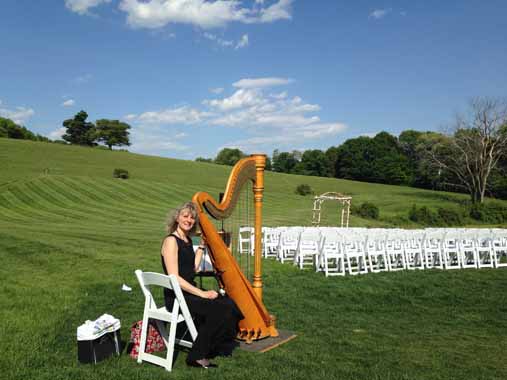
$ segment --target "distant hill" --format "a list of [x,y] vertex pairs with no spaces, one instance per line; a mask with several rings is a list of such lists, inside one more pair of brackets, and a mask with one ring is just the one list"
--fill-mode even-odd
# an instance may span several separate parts
[[[11,139],[0,139],[0,216],[20,218],[28,212],[39,216],[41,221],[48,219],[81,222],[84,215],[90,212],[86,219],[104,218],[126,221],[133,219],[142,224],[143,220],[150,221],[160,220],[168,209],[189,199],[197,191],[207,191],[218,199],[218,194],[224,190],[231,167],[213,164],[148,156],[121,151],[115,151]],[[328,178],[312,177],[266,172],[265,184],[264,225],[307,225],[311,223],[313,197],[295,195],[295,188],[301,183],[309,184],[316,194],[332,191],[344,193],[353,196],[353,205],[367,201],[372,202],[380,208],[380,219],[376,221],[352,217],[351,226],[416,226],[407,220],[408,211],[413,204],[432,208],[458,206],[460,202],[467,199],[466,195],[431,191],[399,186],[392,186]],[[339,221],[338,205],[332,202],[325,202],[322,216],[323,224],[338,225]],[[129,170],[130,180],[119,180],[111,177],[115,167]]]

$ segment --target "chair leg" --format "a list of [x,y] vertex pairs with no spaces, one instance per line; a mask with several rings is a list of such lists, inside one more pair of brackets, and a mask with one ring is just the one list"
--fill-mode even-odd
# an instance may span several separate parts
[[173,357],[174,353],[175,339],[177,325],[178,325],[176,317],[173,316],[170,326],[169,333],[167,349],[166,364],[166,370],[170,372],[172,369]]
[[145,349],[148,331],[149,325],[148,327],[149,319],[147,314],[145,311],[143,318],[141,333],[141,338],[138,357],[137,360],[138,363],[141,363],[145,352]]

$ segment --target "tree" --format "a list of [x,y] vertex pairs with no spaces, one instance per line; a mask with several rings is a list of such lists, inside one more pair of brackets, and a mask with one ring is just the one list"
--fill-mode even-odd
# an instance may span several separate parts
[[228,165],[232,166],[236,164],[241,158],[245,157],[245,155],[241,150],[237,149],[227,148],[225,148],[220,151],[215,159],[215,163],[224,165]]
[[336,157],[335,167],[335,171],[337,178],[353,179],[354,180],[367,181],[371,179],[373,175],[372,168],[372,163],[373,159],[372,154],[372,139],[365,136],[360,136],[360,137],[348,140],[339,146]]
[[330,174],[330,166],[327,157],[323,151],[317,149],[315,150],[307,150],[303,153],[301,158],[302,174],[306,175],[315,176],[328,177]]
[[272,169],[272,162],[269,156],[266,157],[265,170],[267,171],[271,171]]
[[272,166],[273,170],[277,172],[288,173],[293,173],[296,166],[298,162],[292,153],[286,152],[280,152],[276,151],[277,155],[273,154],[273,159]]
[[372,140],[371,148],[372,164],[372,181],[375,182],[390,184],[406,184],[410,183],[410,172],[407,159],[402,150],[397,138],[386,132],[379,132]]
[[0,117],[0,137],[3,137],[15,139],[23,139],[37,141],[49,141],[48,138],[39,134],[35,134],[29,130],[25,127],[17,125],[15,122],[10,119]]
[[63,122],[63,126],[67,128],[66,133],[61,137],[66,141],[72,144],[85,145],[92,146],[96,144],[94,143],[95,137],[95,128],[94,124],[86,121],[88,114],[82,110],[76,114],[73,119],[68,119]]
[[507,102],[489,98],[475,98],[470,103],[469,113],[465,115],[458,115],[452,129],[454,133],[448,137],[443,143],[434,145],[429,152],[429,157],[436,168],[446,170],[453,174],[470,195],[472,203],[483,203],[491,172],[497,167],[499,160],[507,154]]
[[112,146],[130,145],[129,134],[130,125],[116,120],[101,119],[96,121],[96,125],[95,140],[102,142],[110,148],[108,149],[112,149]]
[[214,160],[210,158],[198,157],[194,159],[196,160],[194,161],[199,162],[203,162],[212,163],[213,161]]
[[338,155],[338,152],[339,148],[337,147],[331,147],[326,150],[325,154],[327,158],[329,166],[329,170],[330,176],[335,177],[337,177],[336,168],[336,163]]

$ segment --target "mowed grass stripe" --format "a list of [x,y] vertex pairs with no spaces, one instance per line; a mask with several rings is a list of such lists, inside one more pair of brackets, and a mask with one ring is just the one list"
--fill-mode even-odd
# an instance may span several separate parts
[[[120,189],[117,191],[110,191],[108,184],[101,181],[88,180],[85,184],[80,183],[77,179],[71,179],[67,178],[64,183],[71,187],[77,192],[81,186],[87,187],[100,194],[106,198],[103,203],[110,206],[114,210],[122,209],[123,210],[129,210],[134,215],[145,214],[147,208],[158,209],[146,199],[141,202],[132,200],[139,197],[136,193],[124,188]],[[119,197],[120,193],[122,197]]]
[[[127,191],[132,194],[132,199],[137,201],[141,203],[146,203],[151,202],[157,204],[162,203],[161,190],[158,190],[150,193],[149,191],[148,186],[149,182],[141,180],[127,180],[129,181],[122,180],[118,182],[120,180],[115,180],[95,179],[90,185],[98,186],[100,183],[102,191],[107,191],[110,193],[115,194],[114,188],[120,191]],[[146,197],[146,193],[149,193],[149,197]]]
[[13,191],[9,190],[9,191],[3,193],[3,197],[5,201],[5,205],[12,211],[19,215],[24,219],[42,219],[49,218],[48,221],[50,221],[52,216],[53,217],[57,216],[53,213],[47,213],[42,210],[35,208],[31,205],[26,203],[27,197],[25,193],[21,191]]
[[[48,212],[52,212],[58,216],[71,219],[91,219],[96,220],[98,219],[109,220],[110,216],[108,212],[100,208],[89,207],[92,206],[84,200],[83,202],[76,204],[68,204],[64,206],[59,203],[54,197],[43,197],[49,193],[45,190],[46,186],[40,183],[36,185],[32,183],[29,187],[33,197],[38,197],[40,202],[35,207]],[[51,204],[52,201],[56,201],[56,204]]]
[[95,179],[87,178],[85,183],[88,188],[100,193],[105,197],[107,197],[107,204],[114,204],[114,208],[125,206],[137,213],[144,213],[148,211],[148,209],[155,210],[160,209],[160,206],[155,202],[153,198],[149,198],[143,197],[138,189],[125,188],[120,190],[126,193],[126,197],[124,201],[119,201],[117,196],[118,192],[110,189],[109,182]]
[[12,207],[9,200],[6,198],[4,194],[0,194],[0,214],[2,217],[0,221],[2,220],[6,221],[9,220],[14,223],[17,223],[26,220],[26,217],[22,214],[19,213],[15,210]]
[[[45,198],[32,185],[25,188],[14,189],[14,198],[18,199],[18,202],[11,202],[11,207],[23,209],[22,215],[26,217],[32,217],[37,214],[40,217],[46,217],[50,220],[58,220],[63,218],[80,219],[102,220],[107,221],[111,219],[111,213],[104,209],[104,204],[100,205],[84,202],[75,203],[71,200],[78,199],[81,193],[69,193],[68,189],[62,187],[62,181],[46,179],[43,187],[50,188],[53,195],[52,200],[57,202],[56,206],[48,207],[44,205]],[[123,219],[126,216],[119,205],[115,210],[118,215],[122,214]],[[139,214],[130,217],[135,220],[139,220]],[[26,203],[26,199],[30,199],[29,205]],[[57,197],[61,198],[58,201]],[[59,208],[61,204],[62,209]]]
[[[40,201],[35,207],[51,212],[51,211],[59,216],[74,219],[90,218],[90,212],[86,209],[82,209],[86,203],[84,202],[78,205],[64,205],[57,200],[47,189],[45,185],[41,183],[35,184],[34,182],[26,185],[31,191]],[[92,213],[93,217],[104,218],[106,221],[109,217],[106,211],[102,211],[103,215],[99,215],[96,211]]]
[[[104,213],[105,217],[109,214],[109,217],[114,216],[121,216],[125,218],[139,219],[139,216],[143,214],[143,208],[133,207],[128,201],[128,197],[124,194],[120,201],[117,196],[116,199],[112,196],[106,201],[101,202],[100,204],[94,203],[86,203],[86,208],[91,212],[96,212],[100,214]],[[81,194],[79,185],[68,178],[59,181],[58,184],[60,188],[74,196]],[[109,213],[104,209],[109,207],[110,211]]]

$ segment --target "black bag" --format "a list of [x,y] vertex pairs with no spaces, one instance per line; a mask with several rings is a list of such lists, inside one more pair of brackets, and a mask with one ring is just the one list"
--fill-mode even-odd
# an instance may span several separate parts
[[93,340],[78,340],[78,360],[82,363],[93,363],[95,364],[113,355],[119,356],[121,352],[120,345],[121,340],[120,335],[120,330],[116,330]]

